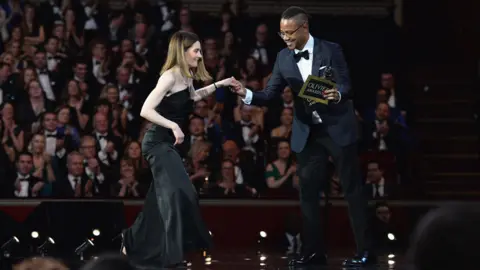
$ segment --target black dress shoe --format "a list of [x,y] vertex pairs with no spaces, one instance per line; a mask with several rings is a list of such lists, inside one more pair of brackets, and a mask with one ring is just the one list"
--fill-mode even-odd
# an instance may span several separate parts
[[377,263],[377,257],[374,255],[368,252],[364,252],[364,253],[357,255],[352,258],[347,259],[343,262],[343,266],[350,267],[360,267],[368,265],[372,265]]
[[298,257],[293,259],[289,262],[289,266],[298,266],[317,265],[326,265],[327,263],[327,259],[325,254],[319,253],[310,253],[308,254],[304,254]]

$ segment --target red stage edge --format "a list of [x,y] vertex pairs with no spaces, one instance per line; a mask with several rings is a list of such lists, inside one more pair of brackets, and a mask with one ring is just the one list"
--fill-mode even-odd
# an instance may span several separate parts
[[[268,234],[266,241],[274,245],[282,242],[285,237],[286,220],[289,215],[296,215],[300,223],[301,217],[298,202],[278,200],[269,201],[257,200],[201,200],[202,213],[209,229],[213,236],[215,245],[225,247],[251,247],[257,243],[260,231],[264,231]],[[328,209],[327,232],[327,243],[330,248],[354,248],[354,243],[347,212],[348,208],[344,200],[332,201],[332,205]],[[434,202],[391,202],[390,206],[392,213],[392,223],[398,233],[409,235],[418,218],[428,210],[439,204]],[[27,200],[19,201],[13,200],[11,201],[0,201],[0,210],[9,215],[18,222],[23,222],[42,200]],[[124,207],[125,219],[128,225],[132,224],[142,208],[143,202],[139,201],[123,201]],[[320,215],[324,216],[325,208],[322,204]],[[98,203],[103,200],[82,200],[82,202],[93,201]],[[61,203],[61,200],[48,200]],[[103,202],[112,202],[104,199]]]

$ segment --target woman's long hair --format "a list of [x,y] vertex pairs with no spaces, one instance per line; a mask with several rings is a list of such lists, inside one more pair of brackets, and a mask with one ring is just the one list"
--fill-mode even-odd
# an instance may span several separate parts
[[161,70],[161,74],[170,69],[176,66],[178,66],[180,70],[181,74],[187,78],[193,78],[194,80],[207,81],[212,79],[204,65],[203,58],[199,59],[198,65],[196,69],[193,74],[190,72],[190,68],[187,62],[185,57],[185,53],[195,42],[200,41],[197,35],[193,33],[185,31],[178,31],[172,35],[169,44],[167,57],[166,61]]

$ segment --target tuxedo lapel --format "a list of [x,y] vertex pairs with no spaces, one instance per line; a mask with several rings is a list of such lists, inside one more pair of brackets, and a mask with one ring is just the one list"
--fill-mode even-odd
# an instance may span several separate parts
[[321,67],[322,57],[320,40],[316,38],[314,40],[314,44],[313,59],[312,70],[311,74],[315,76],[319,76],[319,68]]

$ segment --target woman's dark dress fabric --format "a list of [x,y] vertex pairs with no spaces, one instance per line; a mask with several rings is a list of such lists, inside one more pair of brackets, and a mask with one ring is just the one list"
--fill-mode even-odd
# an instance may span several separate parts
[[[132,226],[124,232],[124,243],[127,254],[137,265],[149,267],[165,267],[182,263],[186,252],[201,249],[209,249],[211,245],[211,237],[201,217],[197,194],[187,174],[180,156],[173,144],[175,139],[171,130],[154,124],[146,133],[142,143],[142,151],[145,158],[149,163],[153,176],[153,181],[147,193],[143,209]],[[190,97],[189,90],[187,89],[165,97],[156,110],[163,116],[183,127],[193,109],[193,102]]]

